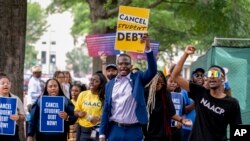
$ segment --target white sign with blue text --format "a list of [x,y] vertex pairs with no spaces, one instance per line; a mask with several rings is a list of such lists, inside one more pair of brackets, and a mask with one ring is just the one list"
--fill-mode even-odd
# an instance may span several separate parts
[[6,97],[0,97],[0,135],[15,135],[16,123],[16,122],[10,119],[10,115],[15,115],[17,110],[17,100],[16,98]]
[[60,117],[59,116],[59,112],[64,111],[64,97],[60,96],[42,96],[40,104],[40,132],[64,132],[64,120]]

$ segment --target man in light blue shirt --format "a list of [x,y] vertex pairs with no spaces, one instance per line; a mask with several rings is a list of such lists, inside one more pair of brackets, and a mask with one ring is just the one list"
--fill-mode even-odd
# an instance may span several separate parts
[[117,59],[117,63],[118,75],[115,79],[113,79],[107,84],[105,93],[106,95],[104,105],[103,115],[101,120],[100,131],[100,141],[104,141],[107,139],[110,141],[138,141],[143,139],[142,127],[140,126],[148,122],[146,106],[144,95],[144,86],[156,75],[157,71],[156,59],[149,45],[149,40],[148,36],[144,36],[142,39],[146,44],[145,51],[147,56],[148,62],[148,68],[145,72],[139,71],[135,73],[131,73],[132,64],[130,56],[125,54],[121,54]]

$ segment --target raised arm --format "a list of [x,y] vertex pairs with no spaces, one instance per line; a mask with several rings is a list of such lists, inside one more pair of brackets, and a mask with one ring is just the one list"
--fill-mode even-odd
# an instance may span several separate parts
[[144,80],[145,84],[149,83],[152,78],[156,75],[157,71],[157,66],[156,59],[151,48],[150,47],[150,39],[148,35],[149,34],[144,34],[144,35],[141,40],[142,44],[144,41],[146,45],[145,46],[145,50],[147,57],[148,66],[146,71],[144,72],[143,73],[143,77],[142,77]]
[[99,53],[101,54],[100,58],[102,62],[102,72],[106,78],[108,80],[109,80],[106,73],[107,62],[105,61],[107,61],[107,57],[105,53],[103,52]]
[[189,88],[189,81],[185,80],[180,74],[183,66],[188,56],[194,53],[195,49],[192,45],[188,45],[186,48],[184,53],[176,65],[172,73],[171,74],[172,79],[176,82],[177,82],[180,87],[188,91],[190,91]]

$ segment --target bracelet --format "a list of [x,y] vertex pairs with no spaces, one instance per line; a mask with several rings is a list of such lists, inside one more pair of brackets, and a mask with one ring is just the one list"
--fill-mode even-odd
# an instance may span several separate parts
[[106,65],[107,63],[106,62],[102,62],[102,65]]

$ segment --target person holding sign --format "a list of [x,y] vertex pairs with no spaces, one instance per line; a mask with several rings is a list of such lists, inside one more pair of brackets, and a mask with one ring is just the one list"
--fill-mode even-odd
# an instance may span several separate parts
[[183,55],[175,67],[171,75],[171,76],[179,85],[181,87],[185,89],[189,92],[189,96],[193,99],[195,103],[196,117],[191,134],[189,140],[192,141],[223,141],[227,140],[227,126],[229,125],[233,126],[242,123],[241,117],[240,106],[238,102],[235,98],[228,96],[224,93],[222,88],[225,80],[225,73],[223,68],[216,65],[212,65],[208,70],[207,76],[208,82],[209,90],[200,85],[195,84],[188,81],[183,78],[180,74],[183,66],[188,56],[195,52],[195,48],[189,44],[185,50]]
[[[27,141],[33,141],[33,137],[36,133],[36,141],[57,141],[55,140],[62,141],[67,141],[67,134],[69,130],[69,125],[71,125],[75,123],[77,119],[74,115],[74,106],[70,100],[65,96],[60,86],[60,83],[55,79],[50,79],[46,82],[45,89],[45,90],[42,96],[37,100],[35,104],[33,104],[31,111],[31,119],[28,123],[28,127],[27,136],[28,136]],[[59,114],[59,118],[63,119],[64,128],[63,132],[59,132],[53,131],[55,132],[49,132],[41,131],[41,127],[42,125],[47,123],[44,123],[38,122],[42,120],[41,117],[41,110],[45,110],[40,106],[43,104],[42,100],[44,96],[46,97],[50,96],[52,100],[53,97],[62,97],[64,101],[62,102],[64,103],[63,107],[64,111],[58,111],[57,107],[62,106],[57,103],[46,103],[44,104],[48,107],[52,107],[53,108],[47,110],[47,112],[53,113],[57,113],[58,116]],[[52,117],[50,115],[50,119],[53,118],[54,116]],[[54,124],[51,121],[50,125]],[[48,126],[48,121],[47,124]]]
[[106,94],[103,113],[100,128],[100,141],[103,141],[107,139],[110,141],[117,141],[121,140],[126,141],[140,141],[143,139],[142,124],[147,124],[148,121],[147,116],[146,105],[144,95],[144,88],[147,83],[154,77],[157,72],[157,67],[155,58],[149,44],[150,41],[148,35],[145,34],[141,40],[142,43],[145,43],[145,51],[147,55],[148,63],[148,68],[145,72],[139,71],[135,73],[131,73],[132,64],[131,57],[126,54],[121,54],[117,59],[118,75],[113,79],[108,82],[105,93]]
[[184,119],[176,114],[175,108],[172,101],[170,91],[168,91],[166,85],[168,84],[162,71],[158,71],[154,78],[152,80],[147,86],[146,88],[145,95],[147,102],[147,110],[149,118],[149,120],[148,125],[143,128],[145,139],[143,140],[148,141],[169,141],[173,132],[171,130],[171,119],[173,119],[179,123],[188,125],[189,120],[185,119]]
[[[185,109],[184,101],[184,97],[182,93],[181,89],[178,85],[170,76],[171,75],[167,75],[166,77],[167,83],[167,90],[170,92],[172,101],[174,105],[176,113],[176,115],[183,117],[184,112],[185,113],[184,109]],[[181,134],[182,136],[181,129],[185,126],[182,126],[181,122],[177,122],[172,120],[170,126],[171,126],[171,130],[172,134],[171,135],[171,139],[175,141],[181,141]],[[191,125],[192,121],[190,119],[189,121],[187,121],[191,124],[186,126],[188,127],[191,127],[192,123]],[[184,125],[186,125],[185,123]]]
[[95,141],[99,139],[99,137],[97,133],[96,126],[100,124],[101,115],[102,113],[103,105],[105,90],[105,86],[107,81],[105,77],[102,73],[94,73],[90,79],[89,90],[83,91],[78,97],[77,102],[75,108],[75,114],[78,118],[78,122],[79,124],[77,134],[77,141],[88,141],[93,140]]
[[[20,99],[15,95],[11,93],[10,92],[11,87],[11,83],[7,75],[3,73],[0,73],[0,101],[1,99],[0,106],[0,139],[4,141],[20,141],[18,133],[18,129],[19,129],[16,123],[17,121],[21,121],[23,122],[25,120],[24,111],[23,105]],[[7,102],[12,99],[16,99],[13,101],[16,103],[11,102]],[[7,132],[12,130],[14,129],[13,133],[9,132]],[[9,123],[12,122],[13,122],[14,120],[14,124]]]

